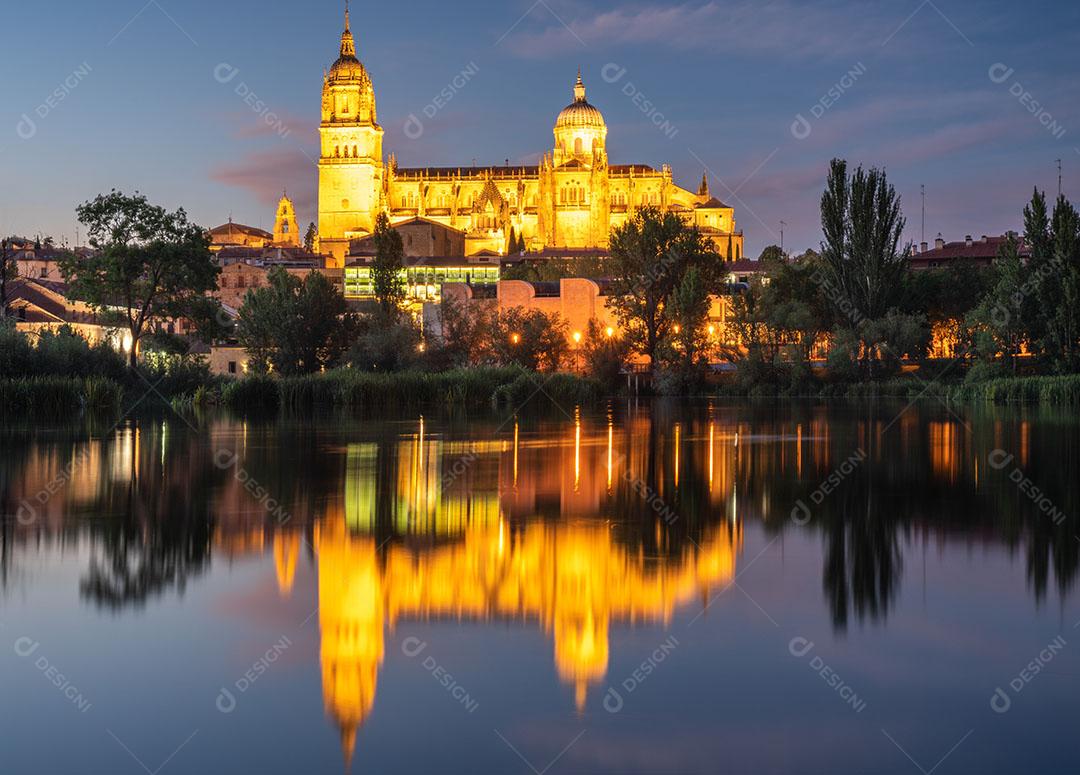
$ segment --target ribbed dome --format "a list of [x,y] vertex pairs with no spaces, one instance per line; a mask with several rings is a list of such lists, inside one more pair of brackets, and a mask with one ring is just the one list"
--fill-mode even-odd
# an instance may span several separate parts
[[556,122],[555,128],[590,127],[602,128],[606,126],[602,113],[586,100],[584,85],[579,71],[577,81],[574,88],[575,101],[561,111]]
[[330,67],[328,77],[330,81],[358,81],[366,85],[370,85],[370,78],[364,66],[355,56],[347,55],[341,55]]
[[357,58],[354,39],[350,27],[348,5],[346,1],[344,30],[342,34],[339,57],[330,68],[328,75],[329,81],[346,81],[359,82],[364,85],[370,86],[371,82],[365,67]]

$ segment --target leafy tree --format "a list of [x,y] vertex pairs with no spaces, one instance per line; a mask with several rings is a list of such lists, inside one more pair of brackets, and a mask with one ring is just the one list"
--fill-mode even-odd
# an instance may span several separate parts
[[991,360],[1000,352],[1008,357],[1015,373],[1017,366],[1017,359],[1034,326],[1035,310],[1032,305],[1032,299],[1023,291],[1029,276],[1020,254],[1018,239],[1011,235],[999,250],[993,266],[994,284],[977,308],[966,317],[970,326],[985,333],[990,338],[978,348],[986,359]]
[[115,190],[82,204],[77,210],[79,221],[87,227],[90,245],[97,250],[83,259],[72,254],[61,257],[60,268],[74,296],[83,299],[105,319],[119,322],[127,328],[131,339],[129,366],[136,367],[139,343],[153,322],[180,316],[191,300],[216,288],[219,269],[210,250],[208,232],[190,221],[182,208],[170,213],[160,206],[153,205],[142,195],[127,196]]
[[351,344],[356,334],[358,322],[354,313],[350,312],[343,297],[322,273],[312,271],[302,280],[280,267],[275,267],[268,272],[268,286],[249,290],[240,311],[238,326],[239,339],[251,356],[255,368],[260,371],[273,370],[285,375],[313,373],[337,364]]
[[722,343],[721,347],[727,360],[734,362],[743,361],[749,368],[751,373],[760,374],[764,366],[774,364],[778,358],[780,344],[779,331],[769,320],[766,298],[766,285],[761,277],[753,277],[746,289],[733,295],[730,300],[730,312],[727,324],[732,336],[730,341]]
[[439,312],[439,332],[432,342],[426,358],[435,368],[457,368],[480,364],[490,352],[485,341],[494,325],[491,313],[475,302],[466,306],[453,296],[443,295]]
[[500,311],[489,330],[488,349],[491,360],[500,365],[516,364],[533,371],[557,371],[566,359],[568,348],[567,336],[568,324],[559,314],[547,314],[540,311],[516,307]]
[[312,253],[314,252],[315,241],[317,237],[317,230],[314,222],[310,222],[305,234],[303,242],[304,248],[307,252]]
[[1049,357],[1053,370],[1060,373],[1074,373],[1080,370],[1080,216],[1070,202],[1061,195],[1055,204],[1048,231],[1043,229],[1035,214],[1036,209],[1033,205],[1031,218],[1033,255],[1032,266],[1040,280],[1037,304],[1042,313],[1043,349]]
[[763,249],[763,250],[759,257],[759,261],[782,261],[786,259],[786,257],[782,249],[776,245],[770,245]]
[[210,296],[200,296],[192,299],[183,307],[184,316],[194,329],[195,338],[206,344],[211,344],[233,338],[236,332],[235,322],[226,311],[219,300]]
[[830,330],[833,318],[830,303],[824,292],[821,279],[824,268],[820,255],[812,251],[807,252],[790,260],[763,254],[763,261],[769,282],[761,287],[761,322],[771,330],[771,340],[780,345],[788,345],[794,350],[792,360],[809,361],[814,346],[821,336]]
[[348,352],[347,361],[352,368],[365,371],[389,372],[402,370],[414,365],[418,360],[421,338],[419,329],[407,315],[396,321],[388,322],[380,315],[373,315],[361,321],[361,331],[355,342]]
[[11,248],[9,239],[0,240],[0,321],[7,316],[9,302],[8,297],[9,282],[14,281],[17,276],[17,263],[15,259],[16,252]]
[[592,318],[587,325],[582,344],[581,352],[585,373],[598,380],[610,390],[616,389],[621,381],[622,372],[629,358],[629,347],[624,337],[611,327],[602,326],[597,319]]
[[716,287],[721,263],[710,241],[697,230],[688,226],[678,214],[647,207],[639,210],[624,224],[613,230],[610,242],[612,285],[609,290],[609,302],[633,347],[656,363],[657,349],[670,332],[671,320],[666,310],[670,297],[689,267],[694,266],[701,270],[701,281],[710,293]]
[[901,301],[903,282],[909,250],[900,248],[900,241],[906,222],[902,214],[899,197],[883,171],[873,168],[866,172],[861,166],[849,177],[846,161],[835,159],[831,163],[826,190],[821,198],[821,214],[824,237],[821,254],[825,264],[826,291],[838,317],[847,317],[860,334],[865,372],[872,378],[875,360],[881,355],[881,343],[866,337],[877,329],[862,324],[880,319]]
[[665,310],[669,320],[668,334],[658,351],[662,374],[657,376],[663,393],[688,393],[700,388],[704,383],[708,365],[708,334],[706,328],[711,303],[709,292],[702,279],[702,271],[694,266],[689,266],[672,293]]
[[391,226],[388,216],[384,213],[380,213],[377,219],[374,233],[375,255],[372,265],[372,278],[375,299],[383,315],[389,318],[396,319],[406,298],[406,285],[401,271],[404,267],[404,249],[400,233]]

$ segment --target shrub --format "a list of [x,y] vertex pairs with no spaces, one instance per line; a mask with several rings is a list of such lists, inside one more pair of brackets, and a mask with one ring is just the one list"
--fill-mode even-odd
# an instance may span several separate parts
[[7,377],[23,376],[30,373],[33,351],[27,337],[6,321],[1,321],[0,326],[0,378]]
[[222,400],[226,406],[236,410],[276,409],[280,403],[279,386],[279,380],[266,375],[252,375],[226,384],[222,391]]

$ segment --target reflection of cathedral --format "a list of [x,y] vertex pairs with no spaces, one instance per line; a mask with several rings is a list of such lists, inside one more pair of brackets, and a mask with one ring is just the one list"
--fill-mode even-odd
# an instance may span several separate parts
[[[611,431],[583,441],[579,425],[567,440],[549,440],[545,459],[562,459],[543,476],[528,449],[538,450],[539,440],[509,443],[479,441],[464,443],[426,438],[421,421],[418,432],[380,450],[373,443],[349,446],[343,503],[330,509],[316,527],[312,542],[316,553],[323,690],[326,710],[339,727],[346,760],[352,758],[357,730],[372,710],[387,638],[402,622],[431,619],[528,621],[552,639],[555,668],[560,680],[572,688],[577,708],[583,711],[589,689],[604,680],[609,662],[609,629],[614,624],[669,623],[678,607],[708,599],[732,579],[742,542],[742,524],[724,518],[681,549],[670,549],[658,557],[617,539],[611,522],[602,518],[599,498],[617,486],[638,455],[631,449],[616,454]],[[277,533],[272,546],[281,594],[289,594],[299,549],[297,533]],[[381,544],[373,534],[375,501],[388,502],[395,536],[426,538],[414,548],[408,540]],[[551,498],[552,491],[565,491],[564,515],[558,519],[518,519],[507,516]],[[394,476],[380,479],[376,472],[378,454],[390,454]],[[702,461],[712,475],[713,455]],[[468,472],[457,462],[469,460]]]
[[669,622],[677,606],[705,598],[734,576],[735,558],[741,543],[741,529],[722,522],[697,547],[657,564],[614,542],[608,524],[532,524],[514,533],[506,524],[470,529],[455,543],[417,553],[396,545],[380,553],[374,538],[351,533],[340,516],[317,529],[314,545],[318,558],[319,617],[322,641],[320,656],[326,709],[340,727],[346,758],[351,758],[357,730],[370,712],[375,699],[378,671],[384,657],[386,628],[394,629],[402,620],[441,618],[482,621],[492,619],[535,622],[554,641],[554,660],[560,680],[574,687],[577,708],[584,709],[587,690],[605,678],[609,657],[609,628],[612,623]]
[[705,179],[696,193],[675,185],[668,165],[659,170],[647,165],[609,165],[607,150],[607,127],[601,112],[588,101],[580,73],[573,89],[573,102],[558,115],[554,130],[555,147],[534,166],[398,168],[393,154],[384,162],[382,143],[384,131],[378,123],[374,87],[368,72],[358,58],[347,11],[339,56],[324,77],[320,134],[318,229],[321,252],[332,255],[342,267],[351,240],[371,234],[377,215],[386,211],[394,224],[420,217],[464,233],[466,254],[488,251],[505,255],[512,239],[523,238],[528,249],[605,247],[611,229],[623,223],[635,207],[652,206],[681,213],[712,239],[721,255],[736,260],[742,257],[742,235],[736,229],[733,209],[711,196]]

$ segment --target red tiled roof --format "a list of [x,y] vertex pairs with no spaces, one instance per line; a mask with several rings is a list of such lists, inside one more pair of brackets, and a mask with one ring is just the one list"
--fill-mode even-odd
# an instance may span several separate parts
[[[912,263],[917,264],[935,263],[965,260],[984,262],[990,262],[995,259],[1000,248],[1007,240],[1007,236],[997,236],[972,240],[969,245],[966,240],[946,243],[941,247],[914,254],[910,259]],[[1020,239],[1020,255],[1026,257],[1030,255],[1030,249]]]

